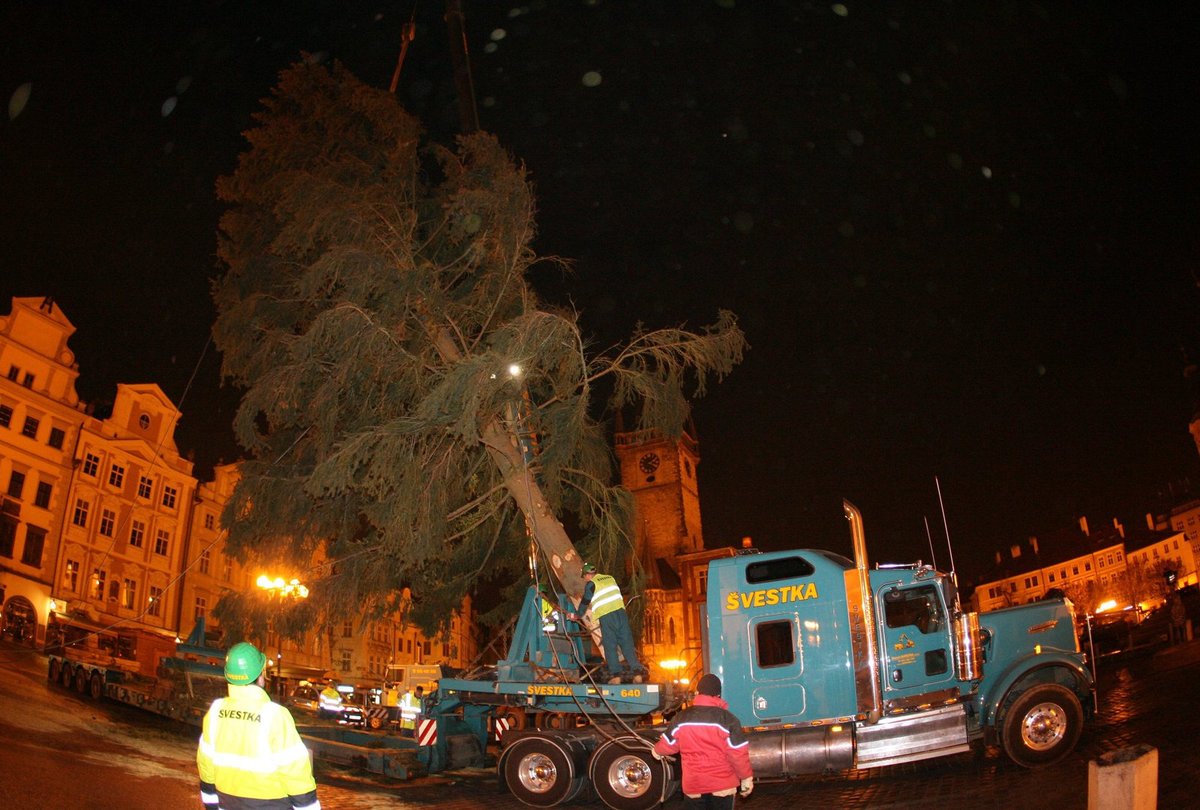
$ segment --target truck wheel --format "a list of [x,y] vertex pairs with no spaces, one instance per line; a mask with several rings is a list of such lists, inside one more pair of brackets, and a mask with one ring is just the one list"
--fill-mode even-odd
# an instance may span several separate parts
[[674,767],[668,760],[658,760],[652,756],[650,744],[640,738],[627,736],[610,740],[595,751],[589,763],[589,774],[594,790],[604,804],[615,810],[647,810],[665,801],[675,789]]
[[511,744],[502,755],[499,770],[509,791],[522,803],[536,807],[551,807],[569,799],[582,789],[584,780],[575,778],[573,758],[555,740],[541,737],[528,737]]
[[83,666],[79,666],[75,671],[73,684],[75,691],[82,695],[86,694],[88,681],[88,674]]
[[366,723],[369,728],[373,730],[378,730],[384,727],[385,722],[385,718],[375,715],[373,715],[367,718]]
[[73,670],[69,662],[64,660],[61,672],[61,685],[65,688],[71,688],[73,680]]
[[1066,757],[1074,748],[1082,730],[1083,714],[1078,698],[1070,689],[1058,684],[1043,684],[1031,688],[1019,695],[1006,713],[1002,722],[1002,735],[1003,747],[1010,758],[1019,765],[1030,768],[1050,765]]
[[48,681],[51,683],[56,683],[59,681],[61,674],[61,664],[59,660],[52,658],[49,663],[48,670]]
[[92,672],[89,682],[89,694],[92,699],[98,700],[103,694],[103,681],[99,672]]

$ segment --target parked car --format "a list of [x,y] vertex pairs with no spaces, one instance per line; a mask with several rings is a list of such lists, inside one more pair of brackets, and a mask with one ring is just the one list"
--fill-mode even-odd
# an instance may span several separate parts
[[319,693],[313,686],[302,686],[296,688],[293,692],[285,701],[285,706],[315,715],[319,712]]
[[356,692],[343,696],[343,703],[341,715],[337,722],[343,724],[362,727],[365,722],[364,702],[365,694]]

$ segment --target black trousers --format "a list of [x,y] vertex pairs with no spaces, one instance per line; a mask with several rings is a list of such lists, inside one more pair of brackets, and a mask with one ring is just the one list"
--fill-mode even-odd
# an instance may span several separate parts
[[712,794],[703,794],[696,798],[684,797],[683,809],[688,810],[734,810],[736,794],[732,794],[728,796],[716,796]]

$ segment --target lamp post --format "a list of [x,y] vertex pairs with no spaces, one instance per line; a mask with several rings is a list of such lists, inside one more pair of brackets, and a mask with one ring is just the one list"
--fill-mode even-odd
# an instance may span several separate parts
[[[268,600],[282,602],[286,600],[299,600],[307,598],[309,594],[308,588],[295,578],[288,580],[278,576],[272,577],[264,573],[257,578],[256,583],[257,587],[264,591]],[[276,647],[277,651],[273,658],[268,651],[271,644],[271,630],[269,629],[263,652],[268,658],[267,664],[268,668],[274,667],[275,684],[277,691],[282,689],[281,669],[282,665],[282,645],[280,640],[276,638]]]

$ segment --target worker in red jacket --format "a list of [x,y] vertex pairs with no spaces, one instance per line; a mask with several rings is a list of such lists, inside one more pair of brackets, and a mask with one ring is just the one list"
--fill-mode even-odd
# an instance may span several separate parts
[[736,795],[750,796],[754,783],[749,754],[749,742],[738,719],[728,709],[728,704],[720,698],[722,684],[718,676],[709,672],[701,678],[693,705],[676,716],[654,747],[655,756],[681,755],[682,786],[685,796],[684,807],[688,810],[733,810]]

